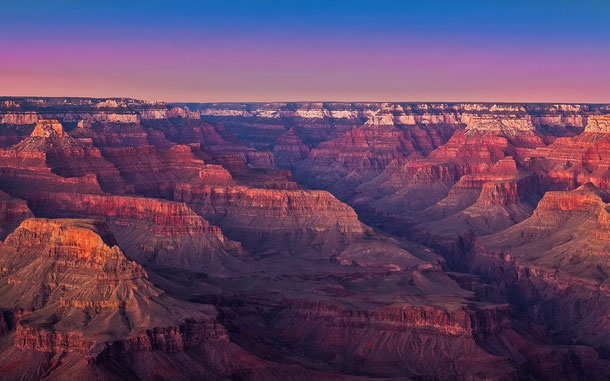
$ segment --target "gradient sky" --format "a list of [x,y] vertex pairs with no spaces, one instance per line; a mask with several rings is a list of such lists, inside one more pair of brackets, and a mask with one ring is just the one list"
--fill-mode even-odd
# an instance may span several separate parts
[[489,0],[381,1],[364,0],[338,1],[327,0],[257,1],[76,1],[69,0],[17,1],[0,0],[0,95],[130,97],[152,100],[213,102],[228,101],[334,100],[339,101],[465,101],[610,102],[610,0],[498,1]]

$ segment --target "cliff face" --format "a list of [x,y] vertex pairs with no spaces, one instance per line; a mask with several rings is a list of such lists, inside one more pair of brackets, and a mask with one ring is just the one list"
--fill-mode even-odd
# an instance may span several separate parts
[[595,133],[606,134],[610,133],[610,117],[607,115],[603,116],[596,116],[589,118],[584,132],[589,133]]
[[[609,194],[589,183],[571,192],[547,192],[530,218],[499,233],[477,239],[475,248],[469,257],[471,269],[496,283],[494,276],[499,270],[505,273],[503,280],[507,287],[514,287],[520,305],[527,306],[532,320],[545,322],[558,331],[564,340],[577,332],[581,340],[605,352],[609,347],[608,335],[609,281],[605,270],[609,264],[610,242],[608,232],[608,209]],[[546,297],[539,298],[540,293]]]
[[[370,375],[375,374],[384,377],[417,377],[425,374],[440,378],[453,377],[463,378],[474,369],[477,374],[490,375],[499,379],[510,379],[516,377],[516,372],[503,357],[492,356],[478,349],[475,343],[470,315],[462,309],[447,311],[435,307],[397,304],[372,310],[347,308],[336,301],[305,301],[289,300],[281,310],[272,312],[267,307],[259,306],[247,310],[235,312],[233,324],[239,324],[244,335],[251,335],[265,344],[265,339],[255,327],[262,324],[273,333],[273,337],[290,353],[273,353],[274,356],[288,356],[293,353],[304,353],[307,357],[351,373]],[[506,328],[507,319],[488,319],[484,324],[499,324],[498,333]],[[435,362],[429,362],[430,357],[452,366],[451,370]],[[266,321],[261,320],[260,315],[266,316]]]
[[224,272],[226,267],[239,266],[239,256],[244,255],[238,242],[231,241],[224,236],[220,229],[196,214],[183,203],[141,197],[119,196],[77,195],[69,193],[33,193],[28,196],[28,201],[37,215],[55,218],[73,216],[88,218],[97,218],[105,220],[128,256],[143,263],[176,268],[189,269],[210,272]]
[[135,379],[351,379],[358,376],[428,379],[602,379],[610,372],[608,271],[610,156],[608,105],[432,103],[348,103],[314,102],[231,104],[169,104],[122,98],[1,98],[0,103],[0,287],[0,373],[7,379],[117,379],[126,375]]
[[245,248],[257,255],[276,253],[302,258],[332,260],[343,264],[401,269],[419,265],[423,262],[407,250],[387,243],[385,239],[375,237],[372,231],[358,220],[356,213],[348,206],[340,202],[327,192],[319,191],[303,191],[247,188],[242,186],[224,187],[181,185],[176,191],[174,198],[186,203],[198,213],[220,227],[231,239],[241,242]]
[[[23,313],[18,319],[14,344],[15,348],[54,353],[78,351],[87,354],[97,350],[96,346],[121,340],[132,342],[148,329],[160,329],[155,341],[168,343],[157,347],[165,351],[183,350],[181,343],[189,340],[179,333],[178,329],[188,318],[214,325],[214,309],[185,304],[167,297],[147,280],[147,273],[141,266],[127,259],[116,245],[112,235],[103,224],[89,220],[61,220],[27,219],[2,243],[2,295],[0,302],[3,309],[31,311]],[[208,332],[211,338],[218,338],[225,333],[220,330]],[[130,350],[151,350],[144,345],[139,348],[131,344]]]

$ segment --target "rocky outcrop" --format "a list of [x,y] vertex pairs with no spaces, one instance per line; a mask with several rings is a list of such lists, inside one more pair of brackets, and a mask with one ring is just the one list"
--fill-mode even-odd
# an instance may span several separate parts
[[539,170],[547,172],[549,180],[553,186],[553,190],[572,189],[589,182],[606,189],[610,186],[610,174],[608,170],[610,163],[610,135],[607,130],[608,116],[591,116],[583,132],[573,138],[559,138],[552,144],[546,148],[539,148],[532,153],[531,166]]
[[[0,291],[0,306],[5,309],[19,310],[11,349],[4,348],[0,364],[4,379],[15,379],[24,375],[28,378],[36,378],[39,367],[52,369],[53,375],[65,379],[78,379],[94,370],[101,371],[116,364],[121,364],[122,374],[147,374],[134,359],[151,356],[168,361],[174,356],[188,358],[187,352],[196,352],[198,358],[214,366],[214,371],[199,369],[168,371],[174,375],[193,373],[189,377],[217,374],[229,375],[244,364],[221,358],[217,352],[235,355],[250,363],[264,365],[264,362],[236,347],[231,347],[226,329],[218,322],[216,310],[212,306],[179,301],[167,295],[147,280],[148,275],[142,267],[126,258],[103,223],[90,220],[62,220],[28,219],[0,245]],[[20,354],[8,363],[5,356],[7,351]],[[28,356],[31,360],[25,362],[22,356]]]
[[[462,181],[456,190],[463,189],[465,184],[473,181],[466,176],[492,175],[489,180],[499,177],[493,172],[503,170],[494,166],[507,157],[519,164],[526,154],[539,146],[545,146],[544,142],[528,119],[487,117],[471,119],[465,130],[457,130],[447,142],[433,151],[424,159],[412,159],[405,161],[398,161],[386,167],[380,175],[356,188],[357,195],[352,199],[356,210],[362,211],[364,216],[391,213],[396,215],[417,213],[441,203],[450,196],[450,190],[458,181]],[[528,131],[521,135],[520,130]],[[470,193],[469,200],[474,196]]]
[[609,338],[607,315],[609,289],[606,271],[610,249],[607,231],[608,195],[591,184],[587,184],[572,192],[547,192],[531,217],[516,225],[498,233],[478,239],[469,260],[471,269],[485,277],[489,282],[497,282],[498,272],[502,271],[506,274],[500,278],[507,287],[514,287],[517,305],[524,309],[534,320],[549,324],[559,337],[565,340],[578,332],[578,336],[585,342],[606,352]]
[[589,118],[584,132],[589,133],[599,133],[606,134],[610,133],[610,115],[605,115],[603,116],[593,116]]
[[64,132],[63,127],[57,120],[49,119],[39,119],[31,135],[33,137],[51,138],[49,137],[58,138],[65,137],[67,134]]
[[295,171],[298,179],[307,184],[319,188],[326,189],[342,197],[348,196],[352,188],[372,179],[379,174],[395,160],[403,160],[409,157],[425,155],[446,141],[458,123],[450,127],[440,124],[433,124],[439,121],[433,120],[429,126],[420,126],[410,119],[395,115],[398,111],[382,109],[379,114],[375,114],[360,127],[352,128],[334,139],[323,142],[313,149],[306,160]]
[[[133,192],[152,197],[158,197],[171,198],[177,185],[182,183],[235,184],[230,173],[221,166],[206,163],[195,155],[192,147],[180,145],[174,145],[167,149],[162,150],[150,145],[144,145],[135,147],[106,147],[101,149],[103,157],[113,165],[120,174],[120,179],[129,185]],[[99,176],[104,179],[109,176]]]
[[[3,270],[0,303],[3,308],[22,309],[32,311],[24,314],[18,322],[14,345],[18,348],[53,353],[77,351],[89,353],[100,343],[114,343],[118,340],[134,341],[133,333],[149,329],[159,329],[155,341],[180,343],[187,340],[177,329],[189,319],[197,319],[202,322],[214,320],[214,309],[185,304],[167,297],[147,280],[147,274],[141,266],[127,259],[116,245],[110,232],[97,222],[88,220],[62,220],[28,219],[3,242],[1,261]],[[157,349],[172,351],[184,349],[179,347],[157,345]],[[87,314],[89,319],[72,320],[80,314]],[[144,345],[139,347],[132,345],[134,350],[151,350]],[[216,338],[223,334],[222,330],[211,334]],[[40,295],[40,289],[47,291]]]
[[63,191],[83,193],[101,194],[103,192],[95,175],[89,174],[77,177],[63,177],[53,172],[47,160],[47,154],[38,150],[39,146],[37,144],[33,150],[18,150],[14,149],[4,150],[0,150],[0,189],[12,195],[21,198],[25,198],[25,195],[33,190],[44,189],[47,191]]
[[285,168],[291,168],[302,161],[309,156],[310,148],[303,143],[299,136],[295,133],[294,128],[291,128],[279,137],[274,147],[273,152],[279,166]]
[[[188,185],[182,185],[176,192],[175,199],[191,204],[196,205],[199,212],[212,218],[217,218],[223,215],[236,215],[249,216],[256,218],[291,219],[295,217],[306,219],[310,219],[309,223],[303,226],[313,230],[322,230],[336,225],[343,232],[363,233],[364,229],[353,210],[348,206],[340,202],[327,192],[319,191],[288,191],[239,187],[215,187],[211,186],[195,187]],[[290,231],[293,227],[278,223],[278,227]],[[257,226],[248,222],[243,226]]]

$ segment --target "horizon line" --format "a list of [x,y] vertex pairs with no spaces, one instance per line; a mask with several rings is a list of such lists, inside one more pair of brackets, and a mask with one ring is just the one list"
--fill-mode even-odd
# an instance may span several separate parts
[[149,102],[160,102],[168,104],[185,104],[189,103],[208,104],[254,104],[277,103],[376,103],[406,103],[419,104],[442,103],[446,104],[465,103],[494,104],[494,103],[513,104],[555,104],[578,105],[586,104],[593,105],[610,105],[610,100],[605,101],[525,101],[487,100],[483,101],[471,100],[454,100],[450,101],[415,100],[408,101],[404,100],[231,100],[209,101],[198,100],[188,101],[181,101],[139,98],[127,96],[51,96],[25,95],[0,95],[0,99],[17,99],[21,98],[30,99],[40,98],[49,99],[104,99],[124,100],[128,99]]

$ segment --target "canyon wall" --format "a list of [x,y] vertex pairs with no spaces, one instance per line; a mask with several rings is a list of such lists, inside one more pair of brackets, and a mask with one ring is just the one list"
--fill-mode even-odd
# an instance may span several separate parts
[[609,104],[429,103],[345,103],[327,102],[170,104],[122,98],[12,98],[0,98],[0,371],[8,380],[65,379],[210,379],[358,379],[362,377],[391,377],[403,379],[604,380],[610,372],[610,339],[608,277],[610,269],[610,153]]

